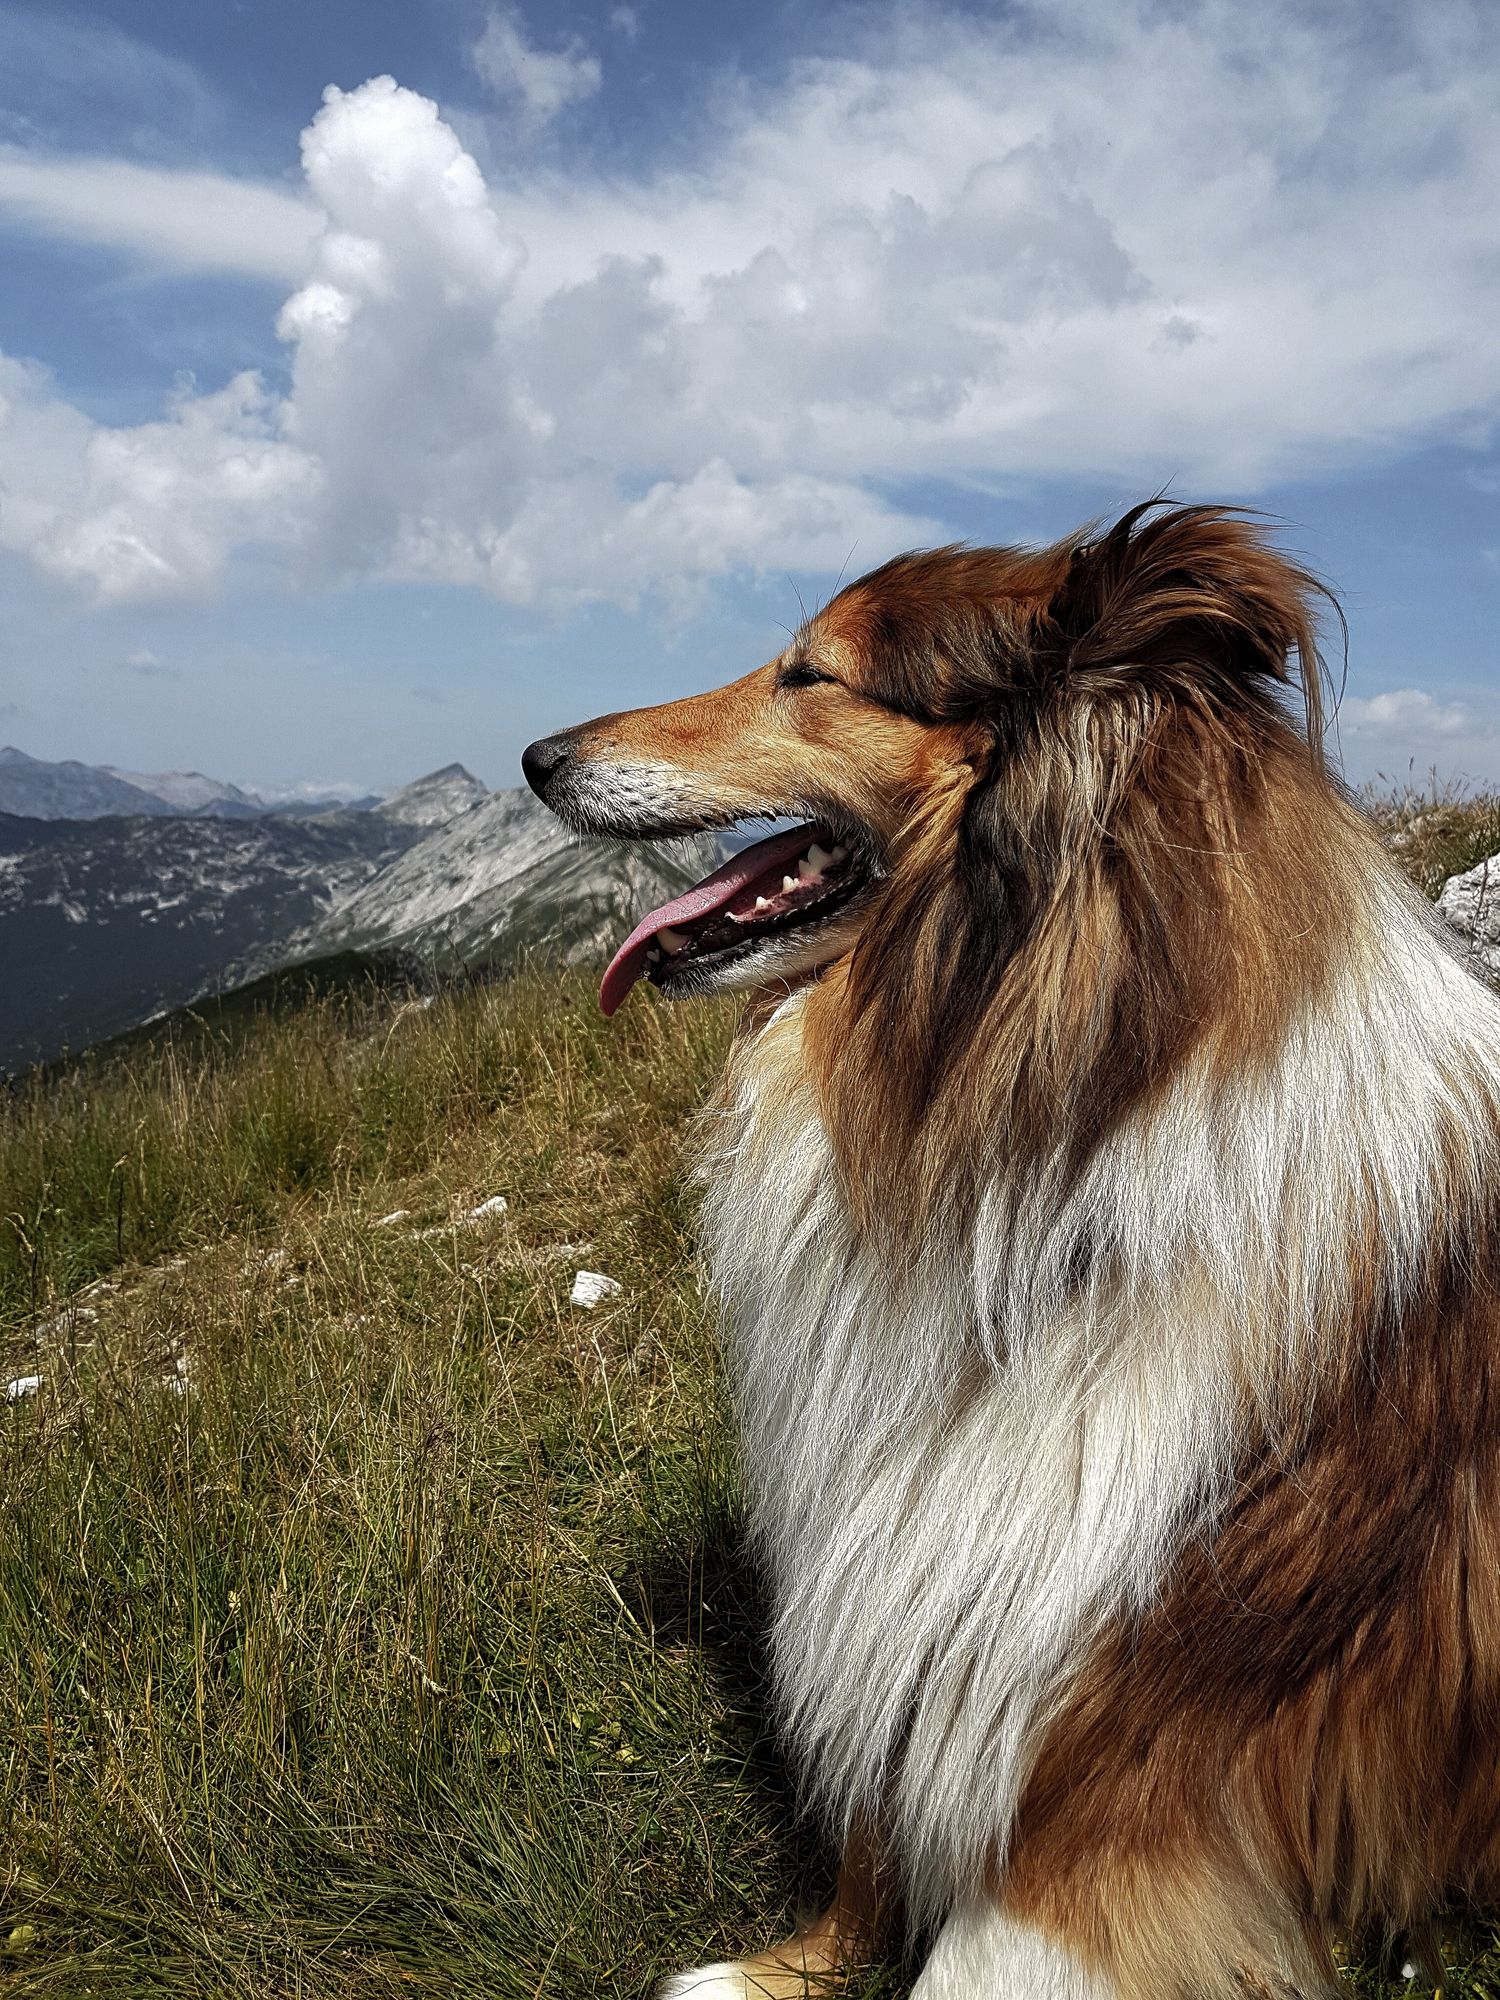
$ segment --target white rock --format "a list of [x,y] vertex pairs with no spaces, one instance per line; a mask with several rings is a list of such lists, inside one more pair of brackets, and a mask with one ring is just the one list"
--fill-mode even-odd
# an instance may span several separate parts
[[480,1221],[504,1214],[508,1208],[508,1202],[505,1196],[497,1194],[486,1199],[468,1212],[468,1221]]
[[7,1383],[5,1392],[6,1402],[16,1402],[36,1395],[41,1388],[43,1379],[40,1374],[30,1374],[14,1378]]
[[1437,901],[1438,911],[1462,941],[1475,967],[1493,977],[1500,977],[1500,854],[1446,881]]
[[97,1323],[99,1315],[95,1309],[71,1302],[53,1317],[37,1324],[35,1331],[36,1339],[47,1341],[54,1341],[76,1332],[80,1326]]
[[381,1228],[393,1226],[409,1218],[411,1211],[405,1208],[399,1208],[375,1220],[372,1226]]
[[580,1270],[576,1273],[570,1296],[571,1303],[591,1311],[607,1298],[620,1295],[623,1289],[620,1283],[604,1274]]

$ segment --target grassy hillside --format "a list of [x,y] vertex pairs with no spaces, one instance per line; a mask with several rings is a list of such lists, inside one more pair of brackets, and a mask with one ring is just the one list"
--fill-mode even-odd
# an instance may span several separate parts
[[[654,1972],[783,1922],[806,1856],[761,1725],[748,1588],[733,1559],[733,1485],[708,1330],[695,1292],[678,1158],[682,1125],[724,1046],[724,1013],[640,1005],[608,1030],[584,980],[545,978],[423,1005],[333,998],[235,1037],[133,1052],[126,1067],[85,1067],[17,1099],[0,1119],[0,1280],[7,1379],[40,1373],[44,1386],[0,1412],[0,1991],[56,1995],[637,1994]],[[567,1302],[578,1268],[614,1276],[622,1293],[590,1313]],[[498,1193],[505,1213],[468,1216]]]
[[[655,1973],[771,1936],[828,1864],[793,1805],[763,1719],[753,1586],[737,1557],[735,1481],[711,1335],[691,1271],[691,1204],[680,1178],[681,1137],[728,1040],[728,1010],[638,1001],[606,1025],[584,977],[537,976],[422,1003],[371,987],[309,995],[285,1014],[211,1021],[37,1081],[0,1106],[0,1382],[41,1376],[0,1415],[0,1994],[320,1999],[415,1994],[534,2000],[643,1995]],[[1448,1989],[1493,2000],[1500,1959],[1473,1930],[1448,1945],[1471,1965]],[[568,1302],[578,1269],[607,1273],[622,1289],[592,1313]],[[867,1993],[904,1992],[894,1972]]]

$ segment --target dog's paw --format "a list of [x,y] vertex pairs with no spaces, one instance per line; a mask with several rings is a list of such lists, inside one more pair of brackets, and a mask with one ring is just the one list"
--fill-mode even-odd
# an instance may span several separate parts
[[761,1988],[750,1983],[742,1969],[732,1963],[718,1963],[671,1976],[657,1989],[655,2000],[756,2000]]

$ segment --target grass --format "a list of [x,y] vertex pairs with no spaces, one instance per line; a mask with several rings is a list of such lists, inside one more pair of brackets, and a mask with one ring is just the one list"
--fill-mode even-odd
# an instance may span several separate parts
[[[678,1163],[682,1128],[724,1049],[725,1014],[643,1005],[606,1030],[583,981],[538,978],[403,1007],[380,995],[323,1001],[224,1039],[182,1038],[31,1084],[0,1112],[0,1332],[10,1375],[41,1374],[41,1392],[0,1410],[0,1991],[42,1995],[637,1994],[656,1973],[783,1925],[816,1848],[799,1827],[762,1720],[752,1587],[737,1557],[733,1474]],[[613,1275],[623,1290],[591,1314],[567,1302],[576,1268]],[[504,1215],[468,1216],[498,1192]]]
[[[0,1995],[346,2000],[415,1993],[525,2000],[644,1995],[656,1974],[777,1935],[830,1866],[795,1806],[765,1720],[754,1582],[738,1554],[735,1471],[712,1340],[693,1272],[691,1203],[680,1174],[682,1134],[728,1042],[728,1010],[637,1001],[606,1026],[583,978],[535,975],[422,1003],[373,988],[310,994],[289,1011],[206,1018],[26,1084],[0,1104],[0,1381],[39,1374],[40,1391],[0,1407]],[[1500,1951],[1486,1926],[1450,1937],[1448,1993],[1500,2000]],[[622,1289],[591,1313],[568,1303],[576,1269],[606,1272]],[[895,1970],[869,1980],[868,2000],[906,1990]],[[1373,1962],[1348,1973],[1363,1994],[1384,1990]],[[1431,864],[1426,842],[1403,851],[1414,872]]]
[[1448,878],[1500,853],[1500,794],[1469,791],[1461,785],[1443,784],[1433,773],[1424,787],[1409,781],[1368,787],[1363,800],[1397,858],[1423,893],[1435,899]]

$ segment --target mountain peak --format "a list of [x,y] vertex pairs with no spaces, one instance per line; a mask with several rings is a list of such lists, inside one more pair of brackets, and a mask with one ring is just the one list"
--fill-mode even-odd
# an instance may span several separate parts
[[487,788],[459,762],[453,762],[415,780],[387,797],[377,809],[383,818],[409,825],[441,825],[491,795]]

